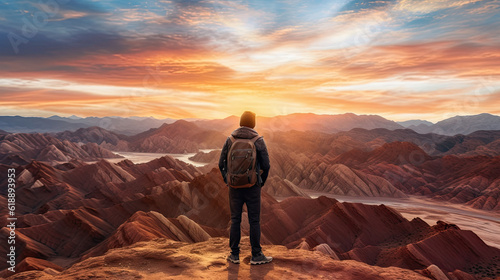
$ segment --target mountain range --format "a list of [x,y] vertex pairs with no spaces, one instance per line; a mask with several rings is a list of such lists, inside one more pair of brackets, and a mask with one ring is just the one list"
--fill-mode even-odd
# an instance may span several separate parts
[[[273,168],[270,178],[279,188],[270,192],[274,197],[283,193],[308,197],[300,190],[305,189],[341,195],[377,197],[403,197],[416,194],[453,202],[468,204],[476,208],[496,211],[500,210],[499,172],[499,155],[500,131],[478,131],[468,135],[446,136],[435,134],[419,134],[409,129],[397,129],[393,131],[381,128],[369,130],[357,128],[346,132],[330,133],[303,131],[263,131],[264,138],[268,145]],[[0,147],[2,151],[1,163],[12,165],[27,165],[32,159],[55,165],[76,159],[86,161],[104,158],[118,157],[113,151],[161,153],[175,153],[196,152],[202,149],[219,149],[227,136],[221,132],[200,127],[194,123],[181,120],[132,136],[120,135],[98,127],[82,128],[74,132],[67,131],[53,134],[7,134],[0,137]],[[214,151],[210,154],[199,153],[192,158],[206,163],[205,167],[200,168],[200,172],[207,172],[217,166],[219,151]]]
[[500,130],[500,116],[484,113],[483,114],[467,116],[457,116],[445,119],[434,124],[426,121],[417,120],[413,121],[399,122],[398,123],[421,134],[430,133],[434,133],[444,135],[451,135],[449,136],[460,134],[466,135],[479,130]]
[[[485,113],[477,115],[452,117],[433,124],[427,121],[419,120],[413,120],[401,122],[395,122],[376,115],[358,115],[350,113],[334,115],[320,115],[309,113],[298,113],[271,117],[257,117],[257,128],[261,131],[286,131],[290,130],[332,133],[343,131],[348,131],[354,128],[372,129],[383,128],[391,130],[408,128],[422,134],[432,133],[451,136],[459,134],[466,135],[479,130],[500,130],[500,117]],[[74,131],[80,128],[100,127],[112,132],[129,136],[144,132],[152,128],[157,128],[164,124],[171,124],[177,120],[171,119],[156,119],[152,117],[92,117],[80,118],[75,116],[67,117],[53,116],[48,118],[12,116],[0,116],[0,129],[10,132],[22,132],[26,133],[35,132],[43,133],[50,132]],[[205,120],[201,119],[185,119],[209,130],[221,131],[226,134],[238,127],[239,117],[231,116],[224,119]]]
[[84,128],[96,126],[121,134],[130,135],[136,134],[147,130],[151,128],[156,128],[165,123],[171,123],[176,120],[170,119],[156,119],[151,117],[147,118],[137,117],[130,117],[126,118],[120,117],[91,117],[81,118],[73,116],[69,117],[52,116],[47,118],[37,117],[7,116],[0,116],[0,129],[12,132],[30,133],[35,132],[41,133],[50,132],[74,131],[80,128]]
[[[467,134],[447,135],[436,133],[419,133],[379,117],[348,114],[333,116],[300,114],[257,119],[269,151],[272,170],[262,192],[262,243],[276,258],[269,271],[248,269],[248,259],[243,259],[241,274],[279,277],[279,273],[309,278],[343,275],[350,280],[373,275],[374,279],[493,279],[500,276],[500,249],[486,245],[476,234],[450,222],[439,221],[432,225],[419,218],[408,220],[394,209],[386,206],[344,202],[324,196],[312,199],[314,193],[361,197],[386,197],[401,199],[416,195],[496,213],[500,212],[500,130],[479,130]],[[0,185],[7,185],[7,169],[16,168],[16,200],[18,256],[18,274],[13,275],[0,263],[0,277],[11,279],[63,279],[105,274],[122,277],[194,277],[227,277],[230,269],[222,257],[226,253],[229,218],[228,190],[217,168],[221,148],[228,135],[238,124],[236,116],[221,120],[179,120],[133,134],[120,133],[96,126],[46,133],[18,133],[0,132]],[[127,159],[112,163],[104,158],[120,157],[115,152],[136,152],[159,153],[156,159],[140,164]],[[198,168],[164,153],[196,153],[190,159],[207,165]],[[6,224],[7,208],[0,208],[0,221]],[[7,203],[7,189],[0,190],[0,203]],[[248,235],[249,228],[245,217],[242,225],[243,235]],[[0,236],[7,237],[10,231],[3,226]],[[0,254],[7,254],[6,247],[0,246]],[[178,267],[168,267],[178,259]],[[404,125],[428,125],[416,122]],[[50,121],[67,122],[53,117]],[[162,254],[154,248],[165,248]],[[82,119],[70,117],[75,123]],[[137,117],[134,121],[146,121]]]

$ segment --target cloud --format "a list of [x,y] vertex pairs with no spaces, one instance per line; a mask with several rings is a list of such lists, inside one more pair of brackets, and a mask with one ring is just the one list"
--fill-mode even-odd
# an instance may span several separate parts
[[7,36],[10,32],[20,35],[26,20],[33,22],[35,14],[48,8],[34,1],[22,1],[2,6],[6,20],[0,23],[0,97],[9,99],[1,106],[28,111],[42,108],[52,114],[78,106],[88,114],[106,115],[106,107],[110,108],[109,115],[144,114],[165,117],[200,116],[223,117],[249,106],[262,115],[287,112],[356,113],[375,113],[393,117],[414,115],[420,113],[437,119],[448,109],[463,107],[461,101],[477,97],[478,88],[482,88],[477,104],[471,111],[495,111],[500,104],[496,97],[498,84],[493,82],[500,74],[500,39],[497,35],[499,19],[495,16],[499,8],[495,1],[331,1],[231,1],[227,0],[181,1],[150,1],[133,3],[114,0],[110,1],[69,1],[58,8],[27,42],[19,45],[19,53],[15,53]]
[[458,0],[460,1],[452,0],[402,0],[398,2],[395,8],[396,10],[404,12],[408,12],[426,14],[434,12],[440,10],[461,7],[475,3],[483,1],[484,0]]

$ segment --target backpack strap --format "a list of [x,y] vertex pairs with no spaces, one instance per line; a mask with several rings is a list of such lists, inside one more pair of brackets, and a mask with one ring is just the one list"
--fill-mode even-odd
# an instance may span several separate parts
[[[260,136],[258,135],[250,139],[254,144],[255,144],[255,143],[258,139],[263,137],[264,136]],[[236,140],[231,134],[228,138],[230,139],[231,143],[234,143]]]
[[262,137],[263,136],[256,135],[258,136],[256,136],[251,139],[249,140],[251,140],[254,145],[255,143],[258,139]]

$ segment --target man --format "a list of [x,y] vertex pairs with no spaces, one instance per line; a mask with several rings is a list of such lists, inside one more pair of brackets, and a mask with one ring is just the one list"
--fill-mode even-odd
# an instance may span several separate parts
[[[269,157],[266,145],[262,137],[258,137],[258,133],[253,129],[255,126],[255,113],[246,110],[241,116],[240,121],[240,128],[233,131],[224,144],[219,161],[219,168],[226,183],[229,187],[229,196],[231,215],[230,242],[231,253],[226,260],[239,265],[239,256],[240,250],[239,246],[241,235],[241,231],[240,227],[243,204],[247,204],[248,217],[250,228],[250,240],[252,251],[251,264],[264,264],[272,261],[272,257],[266,257],[262,252],[260,244],[260,219],[261,197],[261,188],[267,179],[270,167]],[[240,142],[253,143],[256,151],[255,169],[251,169],[256,171],[255,184],[249,183],[250,187],[233,187],[234,182],[228,182],[228,171],[228,162],[234,160],[234,155],[228,158],[228,154],[234,142],[235,144],[238,139],[251,139],[251,141],[245,140],[240,140]],[[247,171],[245,179],[248,178],[247,182],[253,182],[250,175]]]

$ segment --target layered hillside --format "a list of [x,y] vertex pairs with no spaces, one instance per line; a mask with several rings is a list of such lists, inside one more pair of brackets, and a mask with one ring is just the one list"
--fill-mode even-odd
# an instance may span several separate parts
[[22,165],[26,164],[32,160],[42,161],[54,164],[58,162],[66,162],[72,159],[91,160],[96,160],[102,158],[117,158],[122,156],[117,155],[93,142],[80,145],[76,143],[65,140],[60,140],[52,136],[36,133],[32,134],[22,133],[16,133],[14,134],[8,134],[0,135],[0,163],[12,165],[13,164]]
[[[167,156],[144,164],[135,164],[126,160],[117,164],[101,161],[94,164],[75,165],[72,169],[59,169],[37,162],[17,169],[18,174],[23,174],[19,182],[19,196],[18,243],[22,250],[17,262],[27,269],[50,269],[45,271],[55,274],[60,268],[68,269],[59,274],[72,273],[108,251],[141,242],[164,238],[180,244],[203,242],[215,237],[228,236],[229,212],[228,190],[217,169],[202,175],[196,168]],[[319,251],[328,255],[330,259],[355,260],[382,267],[393,266],[411,270],[427,276],[427,268],[435,266],[443,273],[473,274],[482,277],[486,271],[478,271],[477,267],[483,267],[497,275],[500,250],[486,245],[473,232],[461,230],[456,226],[443,223],[431,227],[420,219],[408,221],[393,209],[382,205],[366,205],[354,203],[341,203],[332,198],[320,197],[316,199],[294,197],[278,202],[270,194],[262,192],[262,243],[269,245],[283,245],[290,249],[299,248],[307,255],[311,251]],[[243,235],[248,234],[248,223],[244,213],[242,227]],[[368,272],[374,270],[381,274],[382,268],[360,266]],[[287,190],[296,189],[290,181],[284,181]],[[0,235],[4,237],[10,233],[7,228],[1,228]],[[276,251],[277,261],[282,256],[292,256],[285,252],[281,255]],[[68,264],[78,262],[71,268],[67,268]],[[10,276],[5,269],[1,275]],[[1,214],[4,222],[6,212]],[[2,246],[0,254],[6,253]]]
[[144,132],[131,136],[127,136],[114,133],[98,127],[83,128],[73,132],[67,131],[55,134],[59,139],[69,140],[74,142],[89,143],[95,143],[107,149],[115,151],[150,152],[151,153],[185,153],[198,152],[199,149],[216,148],[220,148],[220,143],[224,143],[226,136],[219,132],[198,127],[194,124],[183,120],[180,120],[173,123],[166,123],[157,128],[152,128]]
[[54,134],[58,139],[65,140],[78,143],[95,143],[100,145],[102,144],[106,144],[114,146],[119,146],[121,141],[127,140],[129,138],[127,136],[115,133],[100,127],[95,126],[87,128],[81,128],[75,131],[66,131]]
[[[395,187],[388,181],[382,177],[364,173],[363,171],[350,168],[342,164],[332,165],[322,157],[318,156],[311,158],[303,154],[294,153],[278,147],[271,144],[269,149],[272,169],[272,174],[265,186],[264,191],[276,197],[300,196],[309,197],[302,189],[307,189],[341,195],[369,197],[406,197],[406,195]],[[220,150],[207,153],[198,153],[191,159],[200,161],[205,160],[210,160],[206,167],[199,169],[206,171],[216,167],[220,156]]]
[[[385,129],[376,129],[368,130],[356,128],[352,130],[335,134],[336,138],[334,142],[363,150],[372,150],[387,143],[394,142],[410,142],[415,144],[427,153],[433,156],[439,156],[452,154],[457,155],[480,154],[498,156],[498,149],[494,152],[490,150],[482,151],[482,148],[500,139],[500,130],[492,130],[478,131],[465,135],[460,135],[448,136],[432,133],[420,134],[408,129],[399,129],[392,131]],[[329,151],[330,155],[335,156],[345,151],[333,149]]]
[[130,151],[151,152],[183,153],[194,152],[198,152],[199,149],[216,148],[220,148],[221,143],[224,143],[226,136],[219,132],[198,127],[194,124],[183,120],[179,120],[171,124],[165,124],[156,129],[152,129],[148,131],[132,136],[129,141]]
[[344,164],[352,168],[358,168],[369,174],[382,177],[389,181],[393,186],[407,194],[419,194],[428,196],[438,199],[458,203],[464,203],[479,209],[499,211],[500,205],[500,157],[475,156],[469,157],[446,156],[442,157],[431,157],[414,144],[405,142],[395,142],[386,144],[379,148],[369,152],[358,150],[352,150],[338,156],[329,162],[333,164]]
[[[262,243],[279,257],[299,254],[295,249],[306,255],[319,251],[331,260],[343,260],[335,264],[348,270],[346,260],[361,262],[352,267],[384,277],[397,266],[407,275],[440,276],[461,279],[499,277],[500,250],[486,245],[475,233],[444,222],[431,226],[419,218],[407,220],[391,207],[340,202],[332,198],[309,199],[308,191],[352,196],[405,198],[408,194],[418,194],[492,211],[500,211],[500,157],[495,156],[497,132],[480,131],[464,136],[421,135],[408,130],[354,129],[349,131],[332,134],[307,131],[263,132],[269,148],[272,170],[262,193]],[[19,270],[46,270],[31,275],[62,277],[84,273],[100,273],[90,269],[102,265],[98,259],[116,249],[160,238],[177,249],[227,236],[229,223],[228,189],[216,167],[219,151],[196,154],[193,159],[209,163],[200,169],[166,155],[144,164],[135,164],[128,159],[115,164],[102,159],[90,165],[78,159],[91,154],[97,159],[104,156],[104,146],[135,151],[164,152],[195,152],[203,148],[220,148],[226,139],[225,134],[184,121],[179,121],[133,136],[121,136],[96,127],[58,134],[63,140],[40,134],[4,134],[0,148],[17,149],[21,154],[10,153],[8,165],[0,164],[2,175],[17,160],[17,241],[21,250],[17,260]],[[67,157],[63,164],[50,164],[27,156],[35,154],[47,159],[61,154],[51,148],[43,153],[35,147],[52,145]],[[244,213],[242,226],[244,236],[249,232],[247,219]],[[298,272],[286,262],[276,268]],[[6,223],[6,208],[0,210],[1,222]],[[6,237],[10,232],[5,227],[0,230],[0,236]],[[6,189],[0,191],[0,201],[6,201]],[[8,178],[0,176],[0,184],[6,185]],[[131,272],[140,275],[147,272],[135,269]],[[289,248],[272,251],[278,245]],[[200,259],[195,260],[190,265],[197,267]],[[0,253],[5,254],[7,249],[1,246]],[[29,272],[18,277],[31,277]],[[0,264],[0,269],[6,268],[6,264]],[[2,275],[10,276],[5,269]]]
[[[340,138],[335,138],[331,135],[318,133],[305,133],[296,131],[275,133],[271,135],[264,135],[270,155],[272,170],[271,174],[300,188],[340,195],[376,197],[405,197],[409,194],[425,195],[438,199],[458,203],[465,203],[475,208],[496,211],[500,209],[499,156],[466,156],[465,154],[438,156],[432,156],[415,143],[404,141],[384,142],[392,138],[381,138],[378,131],[352,130],[360,143],[367,141],[364,145],[360,144],[345,134]],[[217,166],[219,152],[214,151],[209,154],[199,153],[193,159],[212,161],[208,165],[200,170],[207,171]],[[465,138],[468,142],[489,141],[496,137],[496,133],[490,133],[479,131]],[[273,189],[275,185],[273,181],[270,190],[271,195],[280,196]],[[399,131],[402,135],[406,135],[407,131]],[[460,144],[454,143],[455,148]]]

